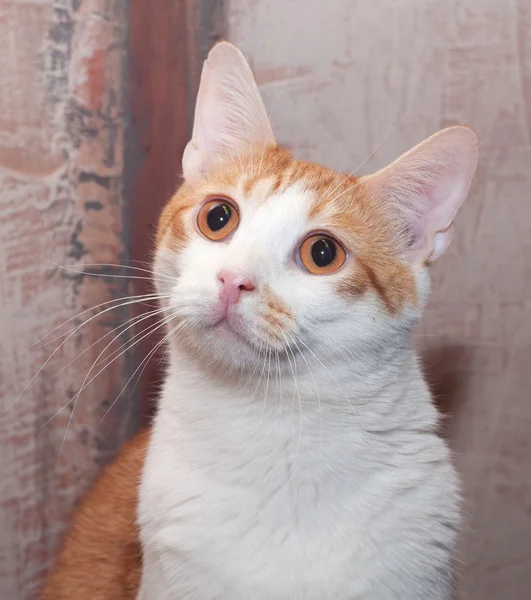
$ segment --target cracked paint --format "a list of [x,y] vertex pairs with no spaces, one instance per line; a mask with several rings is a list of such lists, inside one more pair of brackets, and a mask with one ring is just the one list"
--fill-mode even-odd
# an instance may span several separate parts
[[[74,272],[79,263],[115,264],[127,255],[124,240],[124,141],[126,126],[125,94],[126,4],[118,0],[43,0],[37,3],[0,0],[0,36],[5,40],[0,97],[0,359],[0,585],[0,597],[15,600],[33,600],[45,570],[50,565],[74,504],[103,464],[110,459],[136,425],[136,404],[127,389],[100,425],[101,419],[125,386],[132,370],[127,352],[95,379],[75,402],[81,383],[100,353],[113,336],[97,341],[131,316],[127,308],[112,310],[95,318],[85,327],[74,329],[95,312],[80,314],[97,304],[129,295],[128,279],[112,277],[113,269],[90,271],[103,277]],[[38,341],[70,318],[68,323],[48,338],[52,340],[62,333],[74,331],[70,339],[45,363],[62,339],[45,344]],[[112,352],[128,339],[126,332],[108,350]]]

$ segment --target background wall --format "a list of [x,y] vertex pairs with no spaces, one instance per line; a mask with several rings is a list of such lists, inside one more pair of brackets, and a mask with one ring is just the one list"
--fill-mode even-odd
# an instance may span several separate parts
[[[132,264],[128,246],[144,261],[158,207],[176,181],[176,167],[186,136],[186,120],[198,75],[197,60],[186,70],[183,57],[195,44],[198,57],[223,30],[223,0],[156,0],[134,0],[0,0],[0,219],[0,599],[33,599],[77,498],[137,424],[136,397],[128,380],[138,363],[127,351],[93,381],[74,406],[72,401],[90,367],[113,335],[97,342],[131,316],[127,305],[98,315],[45,362],[72,329],[94,315],[93,306],[148,288],[131,285],[126,268],[119,272],[105,264]],[[463,596],[472,600],[528,600],[531,581],[531,267],[531,5],[529,0],[232,0],[228,3],[229,35],[252,60],[279,138],[300,156],[360,174],[375,169],[441,127],[458,122],[473,124],[481,138],[481,163],[470,198],[459,217],[454,245],[434,269],[433,299],[417,338],[442,409],[448,414],[446,429],[464,479],[469,523],[461,544]],[[142,125],[126,145],[138,148],[133,163],[139,178],[130,195],[125,189],[124,147],[130,106]],[[127,99],[127,63],[139,62],[132,103]],[[128,18],[137,50],[133,57],[126,51]],[[130,340],[131,331],[124,333],[109,352]],[[186,35],[187,18],[202,35]],[[43,341],[37,341],[70,319],[74,319]],[[126,389],[114,408],[103,418],[125,385]]]
[[472,600],[528,600],[531,587],[531,97],[531,2],[520,0],[230,0],[229,36],[251,58],[280,141],[294,148],[298,156],[319,161],[336,168],[364,173],[379,167],[441,127],[464,122],[475,127],[481,140],[480,167],[468,202],[460,214],[453,246],[434,268],[432,301],[419,333],[418,344],[423,350],[429,375],[443,409],[449,413],[447,429],[464,482],[469,521],[461,545],[463,596]]
[[34,600],[43,576],[51,564],[72,511],[85,489],[151,409],[160,380],[160,361],[152,353],[157,341],[157,321],[145,313],[157,307],[153,300],[137,298],[152,292],[149,263],[160,210],[177,188],[182,153],[189,136],[200,67],[208,49],[225,32],[224,0],[0,0],[0,199],[0,600]]
[[[114,335],[96,342],[130,317],[128,306],[106,311],[81,328],[48,360],[67,334],[97,312],[91,308],[128,295],[128,280],[110,275],[119,272],[105,265],[127,259],[124,220],[124,172],[126,25],[126,3],[120,0],[0,0],[0,192],[0,598],[4,600],[33,599],[75,502],[90,481],[134,427],[137,418],[129,387],[106,417],[101,419],[126,385],[130,369],[127,351],[89,385],[77,402],[73,400],[93,362]],[[78,271],[89,271],[98,275],[92,278]],[[108,351],[119,349],[118,339]],[[92,267],[83,267],[79,264],[102,263]]]

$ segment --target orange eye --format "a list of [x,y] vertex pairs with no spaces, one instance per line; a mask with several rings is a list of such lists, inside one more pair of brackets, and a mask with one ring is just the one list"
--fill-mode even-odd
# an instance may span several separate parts
[[235,205],[226,199],[218,198],[205,203],[199,211],[197,219],[197,224],[200,231],[207,239],[214,241],[221,241],[230,235],[237,227],[239,223],[239,214]]
[[312,274],[330,274],[342,267],[346,259],[346,255],[345,251],[341,245],[329,236],[322,234],[316,234],[310,236],[303,241],[299,249],[299,253],[302,264],[307,271]]

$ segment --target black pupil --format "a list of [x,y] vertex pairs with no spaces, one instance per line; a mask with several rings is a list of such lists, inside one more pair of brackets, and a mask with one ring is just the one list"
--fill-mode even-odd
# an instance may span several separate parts
[[322,238],[315,242],[312,246],[311,252],[312,258],[316,266],[323,268],[329,265],[334,261],[337,252],[335,244],[330,239]]
[[232,215],[232,210],[230,206],[226,204],[219,204],[211,209],[208,213],[207,218],[207,223],[209,228],[213,231],[218,231],[225,227],[230,220]]

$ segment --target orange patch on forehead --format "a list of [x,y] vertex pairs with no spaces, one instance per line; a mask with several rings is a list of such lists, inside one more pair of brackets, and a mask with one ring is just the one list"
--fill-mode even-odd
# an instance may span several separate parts
[[157,234],[157,246],[162,245],[163,241],[174,251],[178,251],[182,250],[188,241],[188,234],[186,230],[185,216],[188,211],[192,209],[196,202],[195,198],[187,193],[186,187],[184,185],[174,196],[165,207],[160,217]]
[[330,203],[327,212],[327,223],[346,245],[352,253],[353,265],[351,269],[337,287],[339,293],[348,298],[358,297],[367,290],[372,290],[377,294],[390,314],[398,314],[408,303],[415,305],[418,299],[416,285],[412,271],[399,255],[393,224],[378,204],[378,199],[371,195],[361,182],[356,182],[343,190],[343,195]]

